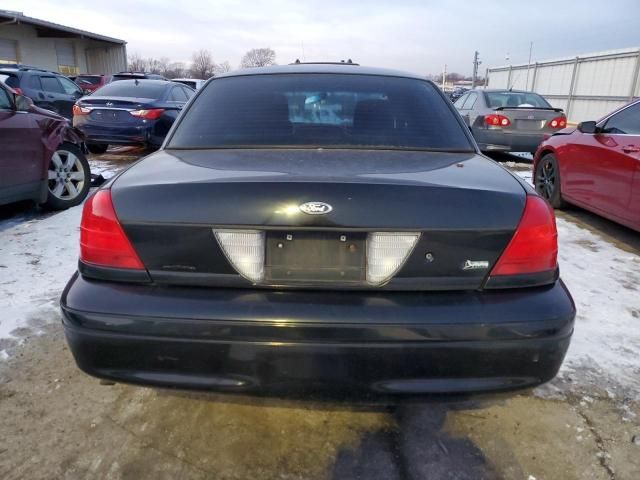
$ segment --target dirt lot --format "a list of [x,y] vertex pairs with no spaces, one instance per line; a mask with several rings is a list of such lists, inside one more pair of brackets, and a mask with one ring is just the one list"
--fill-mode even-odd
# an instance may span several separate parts
[[[0,229],[0,294],[6,294],[2,322],[21,308],[29,313],[9,337],[0,340],[0,425],[0,479],[91,478],[334,479],[467,479],[490,478],[521,479],[640,479],[640,404],[636,381],[640,374],[640,363],[634,338],[614,323],[621,315],[629,331],[635,332],[640,321],[640,294],[635,270],[640,254],[637,235],[579,210],[560,214],[561,242],[571,242],[580,260],[592,253],[612,264],[617,257],[624,261],[614,268],[618,285],[603,284],[575,297],[580,313],[575,341],[564,372],[552,383],[532,392],[498,399],[406,402],[392,406],[340,402],[298,401],[209,394],[193,394],[120,385],[104,385],[78,371],[65,344],[56,303],[62,284],[45,291],[36,278],[47,279],[65,266],[50,259],[33,257],[41,248],[38,238],[28,237],[34,228],[60,229],[70,236],[65,242],[75,242],[77,214],[70,212],[48,216],[16,206],[16,211],[1,211]],[[567,253],[560,263],[572,291],[582,289],[580,263]],[[108,175],[130,162],[135,156],[114,155],[93,162]],[[595,317],[598,303],[612,309],[605,298],[609,289],[621,313],[607,323]],[[14,258],[24,263],[25,276],[16,276]],[[598,356],[600,343],[607,343],[607,351]],[[608,270],[593,274],[604,279]],[[611,330],[597,330],[601,322]],[[589,352],[599,361],[590,362]]]

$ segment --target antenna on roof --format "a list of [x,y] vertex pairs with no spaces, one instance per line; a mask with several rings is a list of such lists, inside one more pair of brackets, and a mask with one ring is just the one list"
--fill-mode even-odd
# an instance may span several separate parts
[[301,63],[300,59],[296,59],[294,63],[296,64],[300,64]]

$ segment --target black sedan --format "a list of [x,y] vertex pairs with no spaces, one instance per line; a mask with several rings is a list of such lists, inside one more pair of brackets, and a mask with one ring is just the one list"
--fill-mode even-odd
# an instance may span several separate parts
[[186,103],[195,92],[191,87],[170,81],[158,80],[135,79],[112,82],[98,89],[93,95],[81,98],[73,107],[73,125],[86,135],[88,147],[92,153],[103,153],[109,145],[137,145],[156,150],[162,143],[171,126]]
[[93,376],[124,382],[182,388],[283,395],[321,391],[392,395],[484,392],[529,387],[552,379],[561,365],[572,334],[575,308],[567,289],[558,277],[556,225],[552,209],[531,187],[480,153],[464,122],[434,84],[410,74],[345,65],[297,64],[240,71],[215,78],[200,90],[179,119],[162,149],[137,163],[103,187],[86,202],[82,219],[79,271],[70,279],[61,299],[67,341],[80,368]]

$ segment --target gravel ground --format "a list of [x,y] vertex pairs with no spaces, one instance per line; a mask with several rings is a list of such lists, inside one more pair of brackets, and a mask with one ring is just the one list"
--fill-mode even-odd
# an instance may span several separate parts
[[[340,402],[297,401],[222,395],[195,394],[122,385],[105,385],[77,370],[63,338],[57,301],[62,286],[52,280],[68,276],[73,268],[64,255],[75,254],[79,209],[48,215],[23,205],[0,208],[0,357],[0,472],[0,479],[80,478],[351,479],[468,479],[491,478],[520,479],[640,479],[639,316],[640,241],[637,234],[580,210],[559,213],[562,273],[579,305],[576,334],[562,374],[548,385],[516,396],[476,400],[405,402],[394,406]],[[139,156],[139,152],[123,149],[92,159],[92,168],[107,177]],[[527,179],[529,165],[511,157],[508,166]],[[54,255],[42,255],[42,250],[55,239]],[[602,268],[593,270],[597,258]]]

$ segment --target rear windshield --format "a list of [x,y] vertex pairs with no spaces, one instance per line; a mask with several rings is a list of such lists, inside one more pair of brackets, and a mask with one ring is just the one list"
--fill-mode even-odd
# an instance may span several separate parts
[[183,84],[188,86],[194,89],[196,88],[196,83],[195,81],[181,80],[172,80],[175,82]]
[[472,151],[472,147],[462,127],[446,102],[431,83],[415,79],[365,75],[313,74],[278,74],[274,75],[256,75],[222,78],[209,83],[185,114],[169,143],[168,148],[233,148],[270,146],[357,147],[374,148],[429,149],[463,151]]
[[93,76],[77,76],[75,81],[79,84],[84,84],[99,85],[101,81],[101,77]]
[[124,97],[144,98],[158,99],[162,97],[166,89],[167,84],[164,82],[137,80],[127,80],[108,84],[98,89],[93,95],[97,96]]
[[551,105],[541,96],[535,93],[527,92],[517,92],[505,91],[503,92],[485,92],[488,104],[490,108],[497,108],[501,107],[516,108],[520,107],[523,108],[529,107],[544,108],[551,108]]

